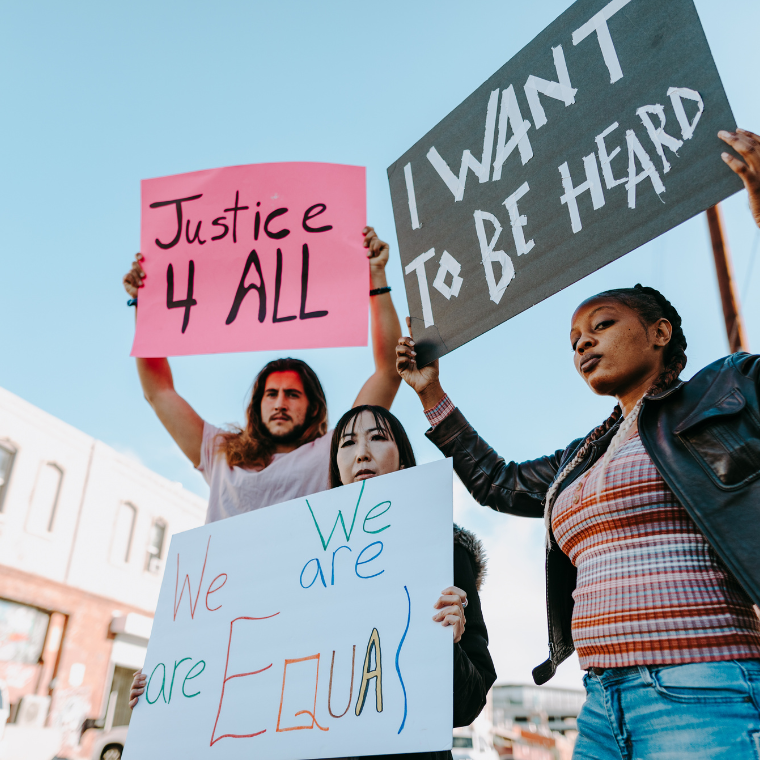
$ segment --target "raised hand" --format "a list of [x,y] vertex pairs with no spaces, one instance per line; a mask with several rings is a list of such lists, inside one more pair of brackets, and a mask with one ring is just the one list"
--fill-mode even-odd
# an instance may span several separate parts
[[389,258],[389,244],[379,239],[373,227],[367,226],[361,231],[364,236],[363,246],[368,249],[367,254],[370,264],[371,271],[380,270],[384,270]]
[[411,320],[407,316],[406,321],[411,337],[400,337],[396,347],[396,369],[405,382],[417,392],[426,410],[432,408],[443,398],[444,394],[439,381],[439,364],[437,360],[423,368],[419,368],[416,363],[416,353],[411,328]]
[[138,289],[144,286],[144,279],[146,275],[140,262],[144,259],[141,253],[137,253],[133,262],[130,270],[123,278],[123,284],[125,289],[131,298],[136,298],[138,294]]
[[439,622],[444,626],[453,626],[454,643],[458,643],[461,639],[465,629],[466,620],[464,612],[464,608],[467,604],[467,595],[465,591],[454,586],[450,586],[444,590],[434,606],[438,611],[433,617],[434,622]]
[[725,151],[721,157],[728,165],[742,180],[748,192],[750,209],[758,227],[760,227],[760,136],[747,130],[737,129],[736,133],[722,130],[717,134],[720,138],[734,149],[745,160],[743,161]]

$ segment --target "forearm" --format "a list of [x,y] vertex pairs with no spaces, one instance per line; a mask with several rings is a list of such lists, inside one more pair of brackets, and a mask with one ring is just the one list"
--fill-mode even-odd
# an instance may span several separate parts
[[460,644],[454,644],[454,703],[453,726],[459,727],[468,725],[474,721],[486,705],[488,691],[496,678],[495,673],[487,670],[481,672],[472,661]]
[[161,422],[184,453],[196,467],[200,464],[201,450],[204,422],[186,401],[176,393],[168,360],[164,358],[137,358],[138,371],[145,397]]
[[559,450],[552,455],[524,462],[507,462],[490,446],[478,434],[459,411],[456,409],[440,423],[425,434],[445,456],[453,458],[455,470],[465,486],[477,502],[498,511],[522,516],[539,518],[543,516],[543,499],[558,470],[563,451]]
[[[395,347],[401,335],[401,326],[390,292],[370,296],[371,330],[374,359],[376,371],[386,374],[398,383],[400,379],[396,370],[396,358]],[[370,288],[374,289],[387,287],[387,282],[385,270],[371,268],[370,273]]]
[[138,374],[144,395],[147,401],[155,408],[157,397],[163,392],[174,391],[173,377],[169,363],[166,358],[141,358],[136,359]]
[[472,551],[459,541],[463,534],[456,532],[454,543],[454,584],[467,594],[466,622],[464,632],[458,644],[454,644],[454,726],[467,725],[473,721],[485,706],[488,691],[496,679],[496,673],[488,647],[488,634],[483,617],[481,603],[477,587],[476,568]]
[[[138,357],[135,361],[144,396],[164,426],[183,452],[197,468],[200,464],[204,422],[188,403],[176,393],[170,366],[167,358],[144,358]],[[142,257],[138,252],[131,271],[124,278],[124,284],[130,297],[136,298],[145,274],[140,264]]]
[[[400,323],[389,292],[370,297],[371,329],[375,370],[365,383],[355,401],[354,406],[366,404],[377,405],[389,409],[397,393],[401,380],[396,369],[396,360],[395,347],[401,335]],[[372,268],[370,282],[371,289],[387,286],[384,269],[376,271]]]

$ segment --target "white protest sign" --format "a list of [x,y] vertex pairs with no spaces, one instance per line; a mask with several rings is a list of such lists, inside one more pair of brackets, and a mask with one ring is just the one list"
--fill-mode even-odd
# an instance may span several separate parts
[[265,757],[269,760],[290,760],[443,750],[452,746],[453,662],[452,629],[433,622],[434,605],[442,590],[453,582],[453,546],[452,461],[447,459],[312,495],[177,534],[172,539],[144,668],[149,684],[133,713],[125,753],[126,760],[174,757],[211,758]]

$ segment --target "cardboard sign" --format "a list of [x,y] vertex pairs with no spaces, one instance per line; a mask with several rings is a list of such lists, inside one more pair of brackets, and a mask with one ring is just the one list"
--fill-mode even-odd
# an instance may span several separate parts
[[287,760],[443,750],[451,747],[453,714],[453,663],[452,630],[432,621],[434,603],[453,580],[452,491],[453,472],[450,458],[234,517],[173,536],[143,671],[148,677],[147,689],[133,712],[126,748],[125,760],[146,760],[173,757]]
[[[743,185],[719,156],[728,147],[716,136],[719,129],[733,130],[736,126],[692,0],[578,0],[388,169],[395,219],[419,364],[423,365],[467,342],[739,190]],[[497,35],[484,37],[484,44],[499,44]]]
[[141,246],[146,274],[145,287],[141,289],[132,356],[150,357],[225,352],[367,345],[369,276],[362,231],[366,223],[365,169],[361,167],[312,163],[273,163],[215,169],[143,181]]

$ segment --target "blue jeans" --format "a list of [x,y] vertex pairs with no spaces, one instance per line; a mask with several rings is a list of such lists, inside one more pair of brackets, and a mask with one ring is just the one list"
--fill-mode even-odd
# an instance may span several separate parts
[[607,669],[600,675],[589,672],[584,677],[587,698],[578,717],[578,735],[572,760],[725,760],[760,760],[760,659],[688,664],[673,666],[643,666]]

